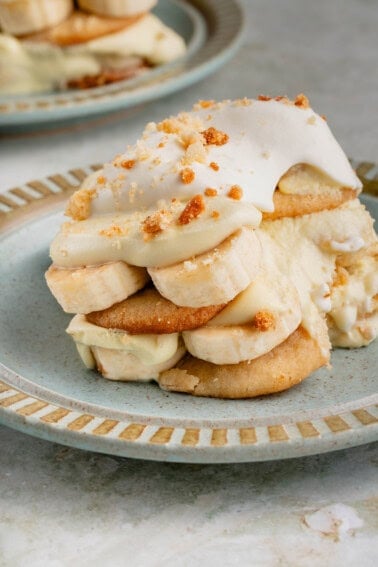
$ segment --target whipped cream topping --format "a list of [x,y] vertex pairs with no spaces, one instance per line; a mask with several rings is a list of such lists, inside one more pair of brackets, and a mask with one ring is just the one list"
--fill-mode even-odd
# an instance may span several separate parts
[[[325,121],[310,108],[297,106],[292,103],[273,100],[268,101],[243,99],[218,103],[204,102],[198,104],[191,113],[182,113],[159,124],[150,123],[136,145],[130,147],[85,184],[85,188],[93,190],[90,214],[97,215],[111,212],[141,210],[155,206],[158,200],[176,198],[184,200],[213,187],[221,196],[227,194],[233,186],[238,186],[242,191],[242,200],[253,204],[262,211],[273,211],[273,193],[282,175],[295,165],[301,163],[308,164],[323,172],[339,185],[360,190],[361,184]],[[190,170],[190,178],[183,181],[183,169]]]
[[108,34],[85,43],[62,48],[45,42],[24,41],[0,32],[0,94],[15,94],[41,92],[65,85],[67,81],[80,78],[86,75],[95,75],[101,72],[103,65],[114,67],[125,65],[125,58],[138,57],[144,58],[152,64],[161,64],[169,62],[185,54],[185,44],[181,37],[165,25],[153,14],[148,14],[134,24],[116,33]]
[[99,327],[88,322],[84,315],[76,315],[71,321],[66,331],[70,335],[71,335],[77,344],[94,347],[96,346],[114,350],[119,350],[131,353],[142,362],[147,365],[152,365],[161,363],[171,358],[177,351],[179,344],[179,334],[177,333],[156,335],[158,334],[132,335],[124,331]]

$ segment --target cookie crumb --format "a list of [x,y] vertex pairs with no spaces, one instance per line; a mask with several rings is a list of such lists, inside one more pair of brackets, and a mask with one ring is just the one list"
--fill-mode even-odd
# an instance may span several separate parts
[[208,187],[208,188],[205,189],[204,194],[209,197],[214,197],[218,195],[218,191],[216,189]]
[[238,185],[232,185],[227,195],[227,196],[235,200],[241,200],[243,196],[243,192],[242,188]]
[[196,106],[203,109],[208,108],[212,108],[214,105],[215,101],[213,100],[199,100]]
[[205,140],[206,145],[215,145],[220,146],[225,144],[229,141],[229,137],[226,133],[216,129],[217,128],[211,127],[201,132]]
[[213,212],[212,210],[211,217],[215,219],[216,219],[220,217],[220,213],[218,211],[214,210]]
[[121,167],[125,168],[126,169],[132,169],[135,165],[136,161],[133,159],[128,159],[130,160],[125,160],[121,161]]
[[253,326],[260,331],[265,332],[269,330],[275,323],[275,317],[271,312],[267,311],[258,311],[255,315],[252,321]]
[[188,224],[193,220],[199,216],[205,209],[205,203],[204,199],[201,194],[196,195],[189,201],[180,215],[177,222],[179,225],[183,225]]
[[167,220],[164,216],[167,212],[163,210],[161,211],[157,211],[146,217],[141,223],[142,229],[145,234],[145,240],[149,240],[150,238],[163,231],[168,225]]
[[310,108],[310,105],[308,97],[302,93],[301,93],[297,95],[294,102],[294,105],[301,108],[306,109]]
[[193,182],[195,178],[195,173],[191,168],[187,167],[183,169],[180,174],[182,182],[185,184],[189,184]]
[[219,169],[219,165],[215,162],[210,162],[209,166],[215,171],[218,171]]
[[111,238],[117,236],[123,236],[127,234],[128,233],[128,229],[126,227],[122,228],[121,226],[117,225],[113,225],[105,229],[99,231],[99,235]]
[[68,203],[68,205],[65,211],[65,216],[70,216],[73,220],[77,221],[84,220],[88,218],[90,213],[90,207],[92,199],[96,196],[97,193],[95,189],[80,189],[73,194]]

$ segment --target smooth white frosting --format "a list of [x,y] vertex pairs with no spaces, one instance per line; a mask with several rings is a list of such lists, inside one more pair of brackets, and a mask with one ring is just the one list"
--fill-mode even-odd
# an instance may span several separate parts
[[[306,163],[322,171],[340,185],[360,190],[361,184],[325,121],[310,108],[303,108],[273,100],[267,101],[245,100],[227,101],[179,115],[175,123],[182,130],[178,133],[167,133],[154,123],[148,125],[140,140],[112,163],[106,164],[100,173],[107,181],[100,186],[93,178],[86,186],[97,189],[97,194],[92,203],[92,214],[96,215],[119,210],[127,211],[152,207],[161,199],[179,198],[186,199],[198,193],[202,193],[206,187],[214,188],[221,194],[226,194],[232,185],[239,185],[243,191],[243,199],[264,211],[273,211],[272,195],[280,178],[291,167],[299,163]],[[184,185],[180,179],[180,172],[187,162],[183,141],[197,136],[211,126],[229,135],[229,141],[223,145],[206,145],[203,163],[195,160],[188,164],[195,174],[194,182]],[[135,160],[135,166],[127,171],[121,167],[122,160]],[[220,167],[217,171],[208,166],[213,161]]]

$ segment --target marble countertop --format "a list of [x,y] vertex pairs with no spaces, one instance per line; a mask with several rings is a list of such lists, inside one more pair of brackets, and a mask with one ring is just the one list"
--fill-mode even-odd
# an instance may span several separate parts
[[[0,427],[0,565],[6,567],[62,567],[67,565],[151,567],[166,566],[325,566],[375,566],[378,552],[378,502],[377,477],[378,449],[374,444],[328,454],[291,460],[249,464],[219,465],[183,465],[138,461],[90,453],[53,444]],[[378,86],[378,76],[376,72],[378,9],[375,0],[321,0],[317,2],[261,0],[244,0],[248,28],[243,45],[236,58],[212,76],[178,94],[133,110],[44,133],[38,132],[5,136],[0,140],[1,190],[47,175],[109,159],[127,144],[135,141],[145,122],[160,119],[190,106],[198,99],[255,96],[260,93],[293,95],[305,91],[316,110],[326,115],[333,130],[348,155],[358,160],[376,161],[378,130],[376,109]]]

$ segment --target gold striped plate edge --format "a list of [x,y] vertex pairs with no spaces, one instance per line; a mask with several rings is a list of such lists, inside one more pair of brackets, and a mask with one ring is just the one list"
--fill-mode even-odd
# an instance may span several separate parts
[[[100,164],[94,164],[87,167],[75,168],[63,174],[58,173],[40,180],[32,180],[21,186],[14,187],[0,194],[0,219],[5,218],[9,219],[13,213],[19,213],[20,209],[24,210],[38,202],[42,204],[46,199],[57,195],[69,194],[76,190],[87,176],[94,171],[98,170],[103,166]],[[351,164],[355,169],[364,186],[364,193],[378,197],[378,171],[370,179],[368,176],[376,167],[375,163],[369,162],[351,160]]]
[[100,164],[94,164],[84,168],[75,168],[63,174],[55,174],[40,180],[32,180],[21,186],[14,187],[0,194],[0,205],[4,205],[0,210],[0,217],[4,217],[9,218],[12,214],[20,211],[20,209],[24,210],[36,203],[42,204],[47,199],[57,195],[69,194],[78,189],[80,185],[87,176],[102,167]]
[[190,448],[201,447],[220,448],[230,446],[249,446],[263,444],[292,442],[296,440],[307,441],[312,439],[344,434],[378,424],[378,405],[374,404],[349,411],[310,420],[304,420],[293,423],[275,424],[264,426],[229,428],[174,427],[170,425],[155,426],[136,422],[130,423],[121,420],[111,419],[61,407],[29,395],[3,382],[0,382],[0,410],[11,412],[30,422],[41,422],[50,427],[57,427],[76,433],[83,433],[98,437],[110,437],[114,440],[129,442],[141,442],[153,445],[179,445]]

